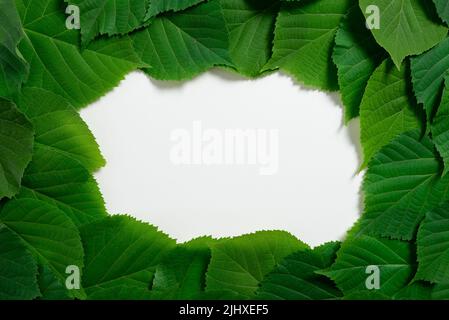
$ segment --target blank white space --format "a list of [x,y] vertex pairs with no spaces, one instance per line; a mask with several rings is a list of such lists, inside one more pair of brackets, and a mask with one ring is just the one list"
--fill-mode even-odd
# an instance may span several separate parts
[[[180,241],[186,241],[202,235],[211,235],[215,237],[234,236],[261,230],[286,230],[313,246],[342,238],[359,216],[360,208],[359,192],[362,177],[356,173],[359,166],[357,124],[353,122],[349,128],[342,126],[342,110],[337,96],[302,88],[287,77],[278,73],[256,80],[247,80],[219,71],[212,71],[186,83],[178,84],[151,81],[142,73],[132,73],[112,92],[93,105],[82,111],[82,116],[93,132],[107,161],[107,165],[96,175],[108,209],[113,214],[128,214],[153,224]],[[193,121],[201,121],[204,127],[219,129],[249,128],[278,129],[280,136],[280,165],[278,174],[271,176],[261,176],[256,166],[176,166],[170,162],[171,132],[179,128],[191,129]]]

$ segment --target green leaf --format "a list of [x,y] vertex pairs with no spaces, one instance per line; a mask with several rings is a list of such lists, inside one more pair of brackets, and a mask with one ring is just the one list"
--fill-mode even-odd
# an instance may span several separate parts
[[368,82],[360,107],[361,139],[364,157],[364,162],[362,167],[365,167],[371,159],[380,149],[402,133],[417,128],[421,128],[422,124],[419,113],[419,109],[412,97],[407,74],[407,69],[405,66],[400,70],[396,69],[392,64],[390,60],[385,60],[374,72]]
[[426,283],[419,282],[415,282],[399,290],[395,295],[389,295],[381,293],[377,290],[366,291],[356,291],[344,296],[345,300],[405,300],[430,300],[431,298],[433,286]]
[[217,290],[229,290],[249,298],[253,296],[263,278],[280,262],[287,256],[298,250],[308,248],[306,245],[288,233],[279,231],[264,231],[227,240],[220,241],[216,244],[212,245],[212,257],[206,278],[206,291]]
[[356,234],[369,233],[399,239],[410,240],[414,238],[419,224],[429,210],[449,199],[449,176],[441,177],[441,166],[437,154],[431,141],[427,136],[422,138],[418,129],[403,134],[381,150],[372,160],[365,177],[363,188],[365,192],[365,211],[362,217]]
[[432,117],[438,104],[445,77],[449,69],[449,38],[447,38],[429,51],[417,57],[411,59],[411,70],[413,82],[413,89],[419,103],[423,104],[429,123],[432,119]]
[[343,297],[343,300],[357,300],[368,301],[372,300],[374,301],[391,300],[391,297],[385,294],[381,293],[376,290],[372,290],[370,291],[364,290],[366,291],[355,291],[348,294]]
[[410,243],[394,240],[383,239],[366,236],[359,236],[361,237],[349,239],[343,243],[341,248],[338,252],[336,262],[327,270],[319,272],[331,278],[344,293],[346,295],[356,292],[370,292],[366,285],[370,275],[373,275],[372,271],[366,269],[371,266],[375,266],[379,269],[380,283],[380,287],[376,292],[390,296],[398,292],[408,284],[413,275],[413,248]]
[[433,0],[434,3],[436,7],[437,12],[440,18],[447,24],[449,23],[449,2],[446,0]]
[[437,113],[431,126],[432,139],[437,149],[443,160],[444,164],[444,168],[443,175],[447,174],[449,167],[449,88],[447,84],[444,89],[442,98],[440,106]]
[[273,56],[263,70],[274,70],[278,68],[292,75],[297,80],[307,85],[317,87],[326,90],[334,90],[338,89],[336,70],[331,58],[335,35],[342,19],[349,9],[356,2],[353,0],[305,0],[298,2],[283,2],[276,24]]
[[157,267],[154,278],[152,292],[152,299],[190,299],[203,292],[205,283],[205,276],[211,257],[211,251],[209,247],[213,240],[210,238],[200,238],[179,246],[170,252]]
[[63,98],[50,92],[41,89],[29,88],[25,88],[19,97],[18,106],[31,121],[35,130],[35,144],[47,146],[61,153],[79,161],[87,169],[92,172],[104,166],[105,161],[100,152],[98,145],[88,127],[70,104]]
[[375,41],[371,33],[365,27],[365,21],[364,17],[358,8],[355,7],[350,10],[348,14],[341,23],[335,38],[335,45],[332,57],[335,64],[338,70],[338,79],[340,91],[345,109],[345,121],[348,121],[359,116],[360,106],[364,92],[370,77],[374,71],[381,63],[384,59],[386,55],[384,51]]
[[418,270],[415,278],[418,280],[423,280],[435,283],[443,283],[448,281],[449,277],[449,203],[446,203],[441,206],[432,210],[426,214],[426,217],[421,224],[419,230],[417,238],[418,251]]
[[154,227],[137,221],[127,216],[112,216],[82,227],[80,230],[84,245],[85,255],[85,266],[83,278],[83,283],[88,299],[141,299],[150,298],[150,284],[157,266],[163,258],[175,245],[175,241],[169,238]]
[[266,277],[261,283],[260,288],[256,297],[260,299],[276,300],[280,299],[291,300],[313,300],[336,299],[342,296],[339,291],[330,280],[314,272],[330,267],[334,261],[340,244],[335,242],[326,244],[313,250],[308,249],[296,252],[286,258],[271,272]]
[[19,47],[24,57],[30,64],[30,74],[25,87],[35,87],[45,89],[66,98],[75,108],[79,109],[96,100],[116,86],[126,74],[140,67],[145,66],[136,55],[132,47],[129,37],[102,39],[93,43],[81,52],[78,47],[79,39],[79,30],[70,30],[65,27],[66,16],[59,0],[18,0],[17,3],[26,35]]
[[449,300],[449,282],[447,282],[443,284],[438,284],[433,288],[431,298],[435,300]]
[[138,28],[143,25],[144,20],[147,9],[148,0],[66,0],[67,3],[78,6],[80,11],[80,23],[82,40],[83,44],[87,44],[100,35],[106,35],[110,36],[120,34],[126,34]]
[[41,293],[40,300],[67,300],[72,299],[68,293],[67,288],[63,284],[52,272],[48,266],[44,265],[39,265],[39,273],[38,278],[39,288]]
[[90,173],[77,161],[52,148],[39,145],[36,146],[33,158],[26,171],[23,179],[22,188],[18,198],[36,199],[47,202],[57,207],[65,213],[78,226],[100,219],[106,216],[106,212],[102,196],[95,181]]
[[150,5],[148,11],[146,15],[145,20],[147,20],[158,15],[163,12],[172,11],[174,12],[181,11],[205,1],[206,0],[150,0]]
[[0,222],[5,225],[21,239],[40,264],[48,266],[53,274],[61,281],[65,281],[66,276],[65,271],[67,266],[74,265],[82,269],[83,265],[83,250],[80,237],[77,228],[69,218],[61,211],[57,208],[42,201],[30,199],[10,200],[3,208],[0,213]]
[[19,91],[21,84],[25,80],[28,73],[28,65],[16,48],[23,36],[23,32],[19,16],[15,4],[13,0],[2,0],[0,3],[0,19],[1,23],[0,28],[0,97],[12,97],[15,93]]
[[430,300],[433,288],[433,287],[434,286],[424,282],[413,282],[401,290],[396,294],[392,297],[396,300]]
[[377,290],[369,290],[352,292],[349,294],[344,296],[344,300],[427,300],[431,299],[431,297],[433,286],[426,283],[419,282],[415,282],[410,284],[403,288],[393,295],[389,295],[382,293]]
[[437,23],[438,19],[435,14],[433,4],[427,0],[402,0],[398,1],[384,0],[359,0],[360,7],[367,19],[373,14],[366,9],[370,6],[374,5],[378,7],[380,11],[380,28],[372,28],[371,30],[377,42],[388,51],[394,63],[399,70],[405,57],[420,54],[431,48],[444,39],[447,34],[447,28]]
[[3,300],[7,299],[12,300],[30,300],[39,296],[40,294],[36,279],[37,275],[37,264],[34,258],[21,241],[20,237],[10,230],[4,225],[0,224],[0,299]]
[[152,77],[163,80],[180,80],[189,79],[216,65],[230,65],[230,59],[228,51],[229,43],[228,34],[219,0],[212,0],[180,13],[171,13],[155,18],[149,27],[132,35],[134,47],[140,58],[152,68],[144,70]]
[[272,55],[272,51],[273,33],[276,19],[279,9],[279,1],[275,0],[221,0],[224,16],[229,33],[230,41],[230,52],[232,60],[236,68],[240,73],[250,77],[257,77]]
[[34,133],[32,125],[20,111],[16,107],[13,103],[0,98],[0,199],[4,197],[12,197],[19,191],[21,180],[25,170],[32,157],[33,143],[33,137]]
[[248,298],[245,296],[229,290],[211,290],[206,292],[202,292],[192,297],[192,300],[241,300],[245,300]]

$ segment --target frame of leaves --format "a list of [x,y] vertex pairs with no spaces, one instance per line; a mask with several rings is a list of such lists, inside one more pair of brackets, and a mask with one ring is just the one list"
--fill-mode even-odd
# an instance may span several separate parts
[[[402,299],[449,299],[449,40],[448,36],[449,5],[445,0],[93,0],[0,0],[0,173],[0,299]],[[328,243],[313,249],[285,231],[265,231],[230,239],[199,238],[180,245],[154,227],[127,216],[108,216],[100,193],[92,174],[105,163],[93,136],[77,112],[109,91],[129,72],[138,69],[159,80],[187,80],[217,65],[252,78],[280,69],[305,85],[328,91],[340,91],[347,121],[360,116],[365,175],[364,184],[365,207],[362,216],[343,242]],[[81,30],[71,30],[66,27],[66,8],[69,3],[81,10]],[[68,266],[77,266],[81,271],[81,288],[68,290],[66,284]],[[380,288],[371,291],[367,285],[367,267],[380,271]],[[380,14],[380,28],[369,30],[364,21],[374,13],[366,9],[373,4]]]

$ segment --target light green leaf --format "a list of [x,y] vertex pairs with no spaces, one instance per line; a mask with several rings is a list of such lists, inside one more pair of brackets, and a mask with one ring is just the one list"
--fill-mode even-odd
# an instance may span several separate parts
[[175,12],[184,10],[190,7],[198,4],[206,0],[150,0],[150,5],[148,11],[146,15],[145,20],[147,20],[160,14],[161,13],[171,11]]
[[109,36],[128,33],[138,28],[143,25],[144,20],[149,0],[66,0],[67,3],[78,6],[80,13],[80,23],[82,40],[83,44],[87,44],[100,35],[107,35]]
[[372,160],[367,171],[363,187],[365,194],[365,211],[354,234],[372,233],[392,238],[410,240],[414,238],[419,224],[429,210],[449,199],[449,176],[441,177],[441,166],[435,149],[429,137],[422,137],[418,129],[403,134],[381,150]]
[[411,71],[413,82],[413,89],[419,103],[423,104],[427,116],[427,120],[430,122],[438,104],[445,77],[449,69],[449,38],[447,38],[429,51],[417,57],[411,59]]
[[87,169],[92,172],[104,166],[105,161],[101,154],[98,146],[92,133],[76,111],[65,99],[48,91],[32,88],[25,88],[19,98],[18,106],[31,121],[35,130],[35,144],[47,146],[63,154],[79,161]]
[[15,93],[19,91],[21,84],[25,80],[28,73],[28,65],[16,48],[23,36],[23,32],[19,15],[18,15],[14,0],[0,0],[0,19],[1,23],[0,28],[0,97],[12,97]]
[[13,103],[0,98],[0,199],[4,197],[13,197],[19,190],[21,181],[25,170],[32,157],[33,145],[33,137],[34,133],[32,125],[20,111],[16,107]]
[[65,22],[66,17],[61,7],[61,2],[57,0],[16,0],[26,35],[19,47],[24,57],[30,64],[30,74],[25,87],[35,87],[45,89],[66,98],[75,108],[79,109],[96,100],[116,86],[123,77],[132,70],[145,66],[136,55],[128,37],[103,39],[97,41],[81,52],[78,47],[79,39],[79,31],[66,29]]
[[211,251],[209,247],[213,240],[210,238],[200,238],[179,246],[170,252],[157,267],[154,278],[152,292],[152,299],[190,299],[203,292],[205,283],[205,276],[211,257]]
[[423,280],[435,283],[441,283],[448,282],[449,278],[449,203],[446,203],[441,206],[432,210],[426,214],[426,217],[421,224],[419,230],[417,238],[418,251],[418,270],[415,278],[418,280]]
[[157,266],[163,258],[175,245],[175,241],[169,238],[152,226],[135,220],[126,216],[112,216],[85,226],[80,229],[85,251],[85,266],[83,278],[83,283],[88,299],[141,299],[150,298],[150,284]]
[[78,226],[100,219],[106,216],[106,212],[103,199],[96,183],[91,174],[77,161],[52,148],[38,145],[35,149],[32,161],[26,171],[23,179],[22,188],[18,198],[36,199],[44,201],[59,208]]
[[347,295],[356,292],[369,292],[366,283],[370,275],[374,275],[371,271],[367,273],[367,269],[370,265],[378,268],[380,277],[379,288],[376,292],[390,296],[398,292],[406,286],[410,281],[413,275],[413,248],[410,243],[394,240],[383,239],[366,236],[350,239],[344,242],[341,248],[338,252],[336,262],[327,270],[319,272],[329,277],[336,282],[337,286]]
[[354,0],[305,0],[297,2],[283,2],[276,24],[273,56],[263,70],[274,70],[278,68],[292,75],[299,81],[307,85],[314,86],[326,90],[334,90],[338,88],[335,66],[332,62],[331,57],[335,34],[342,19],[352,5],[356,4]]
[[230,52],[232,60],[238,72],[247,76],[252,77],[258,76],[263,68],[270,58],[272,53],[273,31],[274,33],[275,22],[279,9],[279,1],[275,0],[221,0],[224,16],[230,37]]
[[380,28],[372,28],[371,30],[377,42],[388,51],[394,63],[399,70],[405,57],[420,54],[431,48],[444,39],[447,34],[448,29],[438,23],[438,17],[435,17],[433,5],[429,0],[400,0],[396,1],[386,0],[359,0],[360,8],[364,13],[366,18],[370,17],[372,13],[366,9],[373,5],[378,7],[380,11]]
[[19,236],[10,230],[4,225],[0,224],[0,300],[32,300],[40,295],[39,289],[37,285],[37,264],[34,258],[22,242]]
[[279,263],[287,256],[296,251],[308,248],[306,245],[288,233],[279,231],[264,231],[227,240],[220,241],[216,244],[212,245],[212,257],[206,278],[206,291],[217,290],[229,290],[249,298],[253,296],[263,278]]
[[269,273],[261,283],[260,288],[256,296],[257,299],[261,299],[276,300],[280,299],[285,300],[313,300],[336,299],[341,297],[341,293],[330,280],[314,272],[330,267],[336,258],[336,253],[340,246],[340,243],[329,243],[312,250],[308,249],[296,252],[283,260],[273,271]]
[[152,68],[144,70],[152,77],[163,80],[178,80],[189,79],[210,68],[217,65],[230,65],[230,59],[228,51],[229,43],[228,34],[219,0],[212,0],[180,13],[171,13],[155,18],[149,27],[132,35],[134,47],[140,58]]
[[357,7],[353,7],[341,23],[340,27],[336,35],[334,48],[332,58],[338,70],[338,79],[340,91],[345,109],[345,121],[348,121],[359,116],[360,106],[364,92],[370,77],[374,71],[384,59],[386,55],[385,51],[376,43],[371,33],[365,27],[365,20],[363,15]]
[[41,264],[48,266],[53,274],[61,281],[65,281],[66,275],[65,273],[67,266],[73,265],[78,266],[81,270],[83,266],[83,250],[80,237],[77,228],[69,218],[61,211],[57,208],[42,201],[30,199],[10,200],[3,208],[0,213],[0,222],[17,235]]
[[436,7],[437,11],[438,14],[441,19],[448,24],[449,22],[449,2],[446,0],[433,0],[434,3]]
[[417,128],[422,128],[421,116],[419,114],[419,109],[413,99],[407,75],[407,67],[403,66],[400,71],[394,67],[390,60],[385,60],[374,72],[368,82],[360,107],[361,137],[361,141],[363,149],[364,161],[362,167],[366,167],[371,158],[384,146],[390,142],[401,133]]

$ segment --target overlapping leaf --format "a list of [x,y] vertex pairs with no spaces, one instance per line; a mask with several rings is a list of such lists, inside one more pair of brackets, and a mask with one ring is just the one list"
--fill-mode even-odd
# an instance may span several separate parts
[[100,35],[109,35],[109,36],[128,33],[143,25],[144,20],[148,5],[149,0],[66,0],[69,4],[77,6],[80,14],[80,25],[83,44],[87,44]]
[[364,159],[363,168],[367,165],[370,160],[380,149],[391,141],[400,134],[413,129],[422,127],[422,120],[419,114],[419,110],[411,94],[406,67],[404,66],[399,70],[394,67],[390,60],[385,60],[374,72],[368,82],[360,107],[361,139]]
[[[22,199],[8,202],[2,209],[0,213],[0,223],[4,224],[8,229],[18,236],[37,260],[49,268],[52,274],[61,281],[65,281],[66,276],[65,272],[67,267],[72,265],[82,269],[84,264],[83,259],[83,250],[79,233],[76,227],[70,219],[61,211],[57,208],[39,200],[29,199]],[[29,272],[32,272],[33,268],[28,268]]]
[[157,267],[154,277],[152,289],[152,299],[192,299],[199,295],[204,291],[205,281],[205,276],[211,257],[211,251],[209,247],[213,240],[209,238],[200,238],[179,246],[170,252]]
[[224,16],[230,39],[230,54],[233,62],[237,70],[243,74],[252,77],[259,75],[262,69],[271,57],[273,37],[275,22],[279,9],[279,1],[275,0],[221,0]]
[[335,255],[340,246],[340,243],[329,243],[311,250],[308,249],[296,252],[286,258],[271,272],[266,277],[263,281],[256,297],[259,299],[264,299],[275,300],[279,299],[292,300],[314,300],[336,299],[341,297],[341,293],[330,280],[315,272],[330,267],[333,263],[335,259]]
[[157,266],[163,257],[175,246],[175,242],[152,226],[139,222],[126,216],[114,216],[92,223],[81,228],[81,235],[83,240],[85,253],[85,268],[83,278],[83,284],[89,299],[146,299],[151,297],[150,284]]
[[22,242],[19,236],[9,229],[4,225],[0,224],[0,300],[27,300],[37,298],[40,294],[37,284],[37,264],[33,256]]
[[132,35],[135,50],[141,59],[152,68],[144,70],[152,77],[163,80],[179,80],[188,79],[216,65],[231,65],[231,59],[228,52],[229,40],[221,6],[219,0],[212,0],[180,13],[172,13],[155,18],[149,27]]
[[449,69],[449,38],[447,38],[431,50],[422,55],[411,59],[411,71],[413,82],[413,89],[419,103],[423,104],[429,123],[432,119],[432,117],[439,102],[439,98],[443,87],[444,79]]
[[79,40],[79,30],[70,30],[65,27],[66,16],[61,8],[61,2],[57,0],[18,0],[17,5],[22,21],[26,36],[19,47],[24,57],[30,64],[30,73],[25,87],[33,87],[42,88],[64,97],[76,108],[81,108],[94,101],[109,91],[118,84],[125,74],[139,67],[145,66],[136,55],[128,37],[104,39],[99,40],[82,51],[78,48]]
[[0,97],[11,97],[17,93],[22,83],[26,79],[28,72],[28,65],[16,48],[23,36],[23,32],[19,16],[16,9],[14,0],[1,0],[0,3],[0,65]]
[[105,163],[95,139],[87,126],[71,105],[63,98],[45,90],[32,88],[25,88],[20,96],[18,104],[20,109],[32,122],[35,132],[35,144],[46,146],[62,154],[77,160],[86,168],[90,171],[94,171],[102,167]]
[[284,2],[276,23],[273,56],[264,69],[269,70],[274,70],[278,68],[292,75],[299,81],[305,84],[327,90],[334,90],[338,88],[335,66],[332,62],[331,55],[335,35],[342,19],[352,5],[356,2],[352,0],[343,0],[339,1],[329,0],[304,0],[297,2]]
[[385,0],[359,0],[360,8],[364,12],[367,19],[374,13],[370,10],[366,10],[375,5],[379,10],[379,15],[380,23],[379,28],[375,27],[371,30],[378,43],[388,51],[396,67],[400,68],[405,57],[420,54],[431,48],[444,39],[448,31],[446,27],[438,23],[438,18],[435,14],[433,4],[427,0],[401,0],[397,1]]
[[393,238],[411,240],[416,233],[419,224],[427,212],[449,198],[449,176],[441,177],[442,168],[436,151],[431,140],[427,137],[422,137],[418,129],[401,135],[381,150],[370,163],[365,179],[363,188],[365,192],[365,211],[354,234],[372,233]]
[[420,227],[417,238],[418,250],[417,249],[418,255],[419,266],[416,277],[417,279],[429,281],[433,283],[440,283],[449,282],[449,204],[447,202],[442,206],[434,209],[427,213],[426,217]]
[[206,281],[206,291],[217,290],[229,290],[249,298],[253,296],[263,278],[284,258],[290,254],[301,249],[307,249],[306,245],[291,235],[285,232],[259,232],[257,233],[221,241],[212,246],[212,258],[208,270]]
[[193,6],[198,4],[206,0],[150,0],[149,8],[145,18],[147,20],[160,14],[161,13],[171,11],[175,12],[184,10],[192,6]]
[[437,149],[443,160],[444,164],[444,169],[443,174],[447,173],[449,169],[449,89],[446,84],[444,89],[442,97],[441,102],[436,115],[431,126],[432,139]]
[[59,279],[55,275],[47,265],[42,264],[39,267],[38,281],[40,293],[39,300],[67,300],[72,299],[66,287],[64,282]]
[[[347,295],[356,292],[359,296],[361,292],[369,293],[371,290],[376,289],[376,293],[385,294],[387,297],[395,294],[402,290],[411,280],[413,275],[413,248],[410,243],[394,240],[383,239],[367,236],[363,236],[345,241],[337,254],[336,262],[327,270],[320,272],[334,280],[339,288]],[[379,286],[378,288],[371,288],[367,285],[368,277],[376,268],[380,272],[376,276],[380,276]]]
[[0,98],[0,199],[4,197],[12,197],[19,191],[20,183],[26,167],[30,161],[32,156],[33,142],[33,137],[34,133],[32,125],[29,121],[17,108],[13,103]]
[[440,18],[447,23],[449,23],[449,2],[448,2],[445,0],[433,0],[437,10],[437,12]]
[[363,95],[369,79],[371,75],[378,66],[385,58],[385,52],[374,40],[372,34],[364,27],[365,23],[365,19],[357,7],[353,7],[343,20],[337,33],[335,39],[335,45],[332,58],[338,69],[338,80],[344,106],[345,106],[345,120],[346,122],[358,116]]
[[449,300],[449,282],[444,283],[446,284],[440,284],[436,285],[432,291],[432,299],[445,300]]
[[36,146],[32,160],[25,173],[23,180],[21,192],[17,197],[23,199],[38,199],[48,203],[57,207],[65,213],[78,226],[100,219],[106,216],[103,198],[93,177],[78,161],[54,149],[44,146]]

